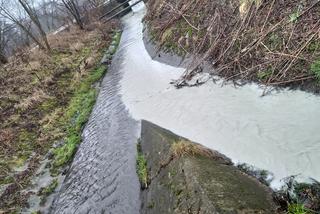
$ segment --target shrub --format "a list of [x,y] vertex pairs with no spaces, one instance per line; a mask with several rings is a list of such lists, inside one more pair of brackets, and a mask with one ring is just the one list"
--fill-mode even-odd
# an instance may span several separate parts
[[316,60],[311,66],[311,70],[313,74],[314,74],[318,81],[320,81],[320,59]]
[[288,214],[308,214],[308,212],[305,208],[303,204],[290,204],[288,208]]

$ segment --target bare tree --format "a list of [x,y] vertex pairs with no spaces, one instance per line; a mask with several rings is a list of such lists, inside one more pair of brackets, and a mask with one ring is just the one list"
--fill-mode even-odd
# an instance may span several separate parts
[[1,64],[5,64],[9,61],[8,60],[5,53],[5,48],[8,40],[5,35],[5,33],[8,27],[9,29],[9,26],[6,26],[6,22],[4,21],[0,21],[0,62]]
[[[20,16],[17,15],[17,12],[13,12],[8,8],[4,4],[3,0],[0,6],[0,12],[4,17],[8,19],[12,22],[14,23],[28,35],[39,47],[41,49],[49,51],[51,50],[49,43],[47,39],[47,36],[41,25],[36,11],[32,5],[26,0],[18,0],[19,5],[22,6],[23,10],[23,16],[21,11],[18,12],[20,12]],[[38,36],[33,32],[32,23],[40,35],[40,39],[39,40]]]
[[50,32],[66,24],[65,21],[67,14],[65,10],[61,12],[61,6],[65,9],[64,5],[59,4],[58,0],[42,0],[40,4],[37,6],[37,10],[39,18],[43,27],[46,32]]
[[51,49],[48,41],[47,38],[46,32],[44,31],[42,27],[38,16],[36,10],[26,1],[28,0],[18,0],[21,5],[24,9],[25,11],[28,15],[30,19],[37,28],[43,41],[45,45],[45,48],[50,51]]
[[55,28],[52,15],[53,13],[53,9],[51,5],[51,1],[47,1],[43,0],[43,4],[41,4],[38,10],[40,11],[38,12],[42,14],[38,15],[42,17],[42,19],[44,18],[45,25],[48,31],[51,31],[52,28]]
[[91,7],[94,8],[101,6],[104,2],[104,0],[87,0]]
[[84,29],[84,25],[82,20],[79,6],[77,2],[78,1],[72,0],[62,0],[62,1],[64,5],[67,9],[68,11],[75,20],[77,24],[80,28],[80,29]]

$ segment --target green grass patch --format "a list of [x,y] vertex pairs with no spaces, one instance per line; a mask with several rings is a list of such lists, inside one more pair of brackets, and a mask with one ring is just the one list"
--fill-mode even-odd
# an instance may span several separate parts
[[108,51],[107,54],[111,56],[115,54],[119,45],[121,38],[121,32],[116,32],[113,37],[113,39]]
[[309,214],[309,213],[305,208],[303,204],[290,204],[288,207],[288,214]]
[[169,41],[173,34],[173,28],[168,28],[168,29],[163,32],[165,33],[163,33],[161,38],[161,42],[165,42]]
[[19,136],[18,138],[19,142],[28,142],[33,141],[36,137],[36,133],[29,131],[28,131],[25,129],[24,129],[20,131]]
[[147,208],[149,209],[153,209],[155,206],[155,202],[152,200],[153,201],[149,202]]
[[[104,65],[100,65],[91,71],[87,76],[83,78],[79,84],[75,86],[75,91],[69,103],[69,104],[59,122],[65,131],[66,133],[64,140],[65,142],[63,146],[57,148],[53,151],[54,155],[54,159],[51,171],[53,174],[57,173],[57,169],[64,166],[70,162],[73,158],[78,146],[81,142],[81,135],[82,129],[85,124],[88,120],[90,116],[92,110],[96,101],[97,93],[97,89],[93,87],[93,84],[100,80],[105,74],[108,68]],[[114,48],[109,54],[113,55],[115,53],[120,41],[121,36],[121,32],[116,32],[114,36],[112,41]]]
[[316,60],[312,65],[311,63],[311,71],[315,76],[318,81],[320,81],[320,59]]
[[47,196],[54,192],[58,185],[58,179],[54,179],[47,187],[41,189],[39,193],[41,195]]
[[58,186],[59,182],[58,184],[58,179],[55,179],[51,181],[51,182],[47,187],[41,188],[38,194],[41,196],[41,204],[44,204],[46,202],[46,198],[54,192]]
[[86,56],[86,57],[90,55],[91,51],[92,51],[90,47],[86,47],[81,50],[81,54],[82,56]]
[[54,151],[55,157],[54,163],[54,167],[58,167],[62,166],[66,164],[71,160],[76,149],[78,144],[81,142],[81,137],[77,135],[69,135],[71,136],[67,137],[66,142],[63,146],[58,148]]
[[278,34],[274,33],[271,33],[267,40],[267,45],[271,50],[275,50],[279,48],[281,46],[282,42],[281,38]]
[[113,38],[113,41],[115,42],[116,48],[119,44],[121,39],[121,32],[116,32]]
[[82,128],[87,121],[90,115],[96,100],[97,94],[97,90],[92,87],[95,82],[102,78],[106,71],[106,66],[100,66],[92,71],[80,84],[69,104],[69,105],[62,119],[61,123],[65,125],[67,133],[67,137],[65,139],[65,144],[61,147],[54,150],[55,158],[53,165],[55,167],[60,167],[66,164],[72,159],[77,147],[81,141],[81,132]]
[[55,99],[49,99],[47,100],[42,103],[41,104],[39,108],[39,110],[41,110],[45,112],[50,112],[51,110],[56,108],[57,104],[57,100]]
[[257,74],[258,79],[261,80],[267,80],[271,76],[273,72],[272,69],[268,69],[264,71],[259,71]]
[[5,177],[0,179],[0,185],[2,185],[9,184],[14,182],[14,178],[11,176],[7,176]]
[[28,156],[25,154],[20,154],[16,156],[13,156],[11,160],[8,162],[8,166],[10,166],[10,168],[19,168],[25,165],[28,159]]
[[311,41],[309,45],[307,46],[307,50],[310,52],[315,52],[319,50],[320,50],[320,42],[316,40],[317,41]]
[[136,162],[137,168],[137,172],[141,185],[141,186],[143,189],[148,187],[148,175],[147,166],[147,162],[141,150],[141,145],[142,144],[138,143],[137,148],[138,154]]
[[290,22],[294,23],[297,22],[300,15],[300,12],[298,11],[295,12],[289,15],[289,18]]

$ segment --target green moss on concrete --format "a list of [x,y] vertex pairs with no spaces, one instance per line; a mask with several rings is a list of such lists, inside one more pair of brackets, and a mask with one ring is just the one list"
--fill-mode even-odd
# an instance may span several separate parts
[[148,177],[147,166],[147,162],[142,152],[140,147],[140,143],[138,143],[137,148],[138,154],[136,164],[138,177],[142,188],[147,188],[148,186]]

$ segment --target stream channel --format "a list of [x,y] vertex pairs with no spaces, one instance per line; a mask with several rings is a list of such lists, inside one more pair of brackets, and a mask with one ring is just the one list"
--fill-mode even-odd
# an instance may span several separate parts
[[153,60],[148,53],[143,42],[143,28],[142,19],[146,11],[142,8],[122,18],[124,28],[119,48],[114,58],[111,66],[101,85],[101,90],[91,117],[83,132],[83,141],[76,155],[58,196],[54,203],[52,213],[122,213],[134,214],[139,213],[140,205],[139,193],[140,189],[135,167],[136,161],[136,143],[139,136],[141,119],[148,120],[173,132],[212,149],[216,150],[232,159],[236,163],[247,163],[261,169],[267,170],[273,174],[274,179],[271,185],[274,189],[280,187],[283,178],[293,175],[298,175],[299,180],[306,181],[309,177],[320,180],[320,133],[319,129],[320,109],[320,97],[300,91],[280,90],[262,98],[263,89],[253,83],[237,88],[232,84],[223,85],[209,81],[199,87],[187,87],[177,90],[170,82],[180,77],[184,71],[184,68],[175,67]]

